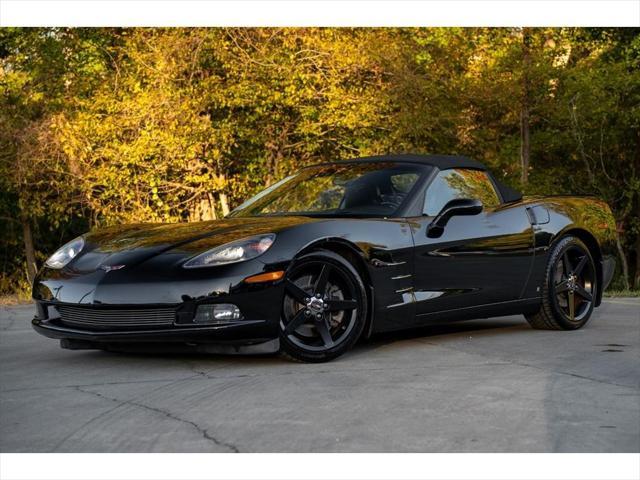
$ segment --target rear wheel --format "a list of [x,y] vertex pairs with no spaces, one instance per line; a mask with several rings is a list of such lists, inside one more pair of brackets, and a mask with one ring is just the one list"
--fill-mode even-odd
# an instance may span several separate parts
[[525,317],[533,328],[542,329],[571,330],[580,328],[587,323],[593,311],[597,285],[595,264],[589,250],[577,237],[568,236],[561,239],[552,250],[547,267],[545,283],[543,287],[543,300],[539,311]]
[[323,362],[333,359],[347,351],[358,339],[363,329],[366,316],[366,296],[364,284],[355,268],[341,256],[329,251],[317,251],[306,255],[297,260],[289,272],[285,281],[286,291],[280,323],[280,338],[282,353],[295,360],[309,362]]

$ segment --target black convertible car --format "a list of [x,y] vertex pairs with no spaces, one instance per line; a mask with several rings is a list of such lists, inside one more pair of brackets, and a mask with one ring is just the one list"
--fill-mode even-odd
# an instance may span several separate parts
[[178,344],[200,351],[279,352],[298,360],[314,362],[333,359],[370,334],[440,322],[523,313],[534,328],[571,330],[584,326],[599,303],[614,271],[615,223],[608,205],[594,198],[562,196],[525,198],[499,181],[479,162],[456,156],[389,155],[311,166],[269,187],[240,206],[223,220],[199,223],[126,225],[91,232],[68,243],[50,257],[34,282],[33,295],[38,307],[32,326],[43,335],[61,340],[63,349],[114,349],[152,344],[162,349]]

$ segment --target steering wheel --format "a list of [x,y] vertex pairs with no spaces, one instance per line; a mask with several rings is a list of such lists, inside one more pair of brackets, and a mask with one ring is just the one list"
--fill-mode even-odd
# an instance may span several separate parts
[[382,194],[381,197],[380,205],[393,208],[398,208],[401,204],[405,197],[402,193],[397,190],[391,186],[392,194],[388,195]]

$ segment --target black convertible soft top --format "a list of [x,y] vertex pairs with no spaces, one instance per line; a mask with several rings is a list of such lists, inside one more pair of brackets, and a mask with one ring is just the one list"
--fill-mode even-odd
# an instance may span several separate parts
[[358,162],[393,161],[425,164],[434,166],[441,170],[457,168],[467,168],[481,170],[487,170],[483,164],[466,156],[454,155],[437,155],[415,154],[392,154],[388,155],[381,155],[357,158],[346,161],[353,162]]
[[503,204],[518,201],[522,199],[521,193],[497,180],[487,168],[481,163],[468,157],[460,155],[438,155],[416,154],[390,154],[388,155],[382,155],[363,157],[346,160],[348,162],[365,162],[388,161],[418,163],[433,166],[441,170],[457,168],[466,168],[486,171],[493,180],[502,197]]

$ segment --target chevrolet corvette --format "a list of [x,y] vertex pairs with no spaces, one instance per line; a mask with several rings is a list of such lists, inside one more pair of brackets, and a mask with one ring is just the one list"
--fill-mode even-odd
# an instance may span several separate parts
[[194,223],[121,225],[90,232],[62,246],[46,262],[34,281],[33,294],[37,309],[32,325],[39,334],[59,340],[62,348],[118,350],[125,347],[148,346],[166,350],[179,346],[205,352],[280,353],[296,361],[317,362],[332,360],[374,333],[460,320],[522,314],[535,329],[575,330],[587,324],[614,272],[615,221],[607,204],[595,198],[572,196],[525,197],[504,184],[482,164],[464,156],[408,155],[370,157],[309,166],[262,191],[220,220]]

